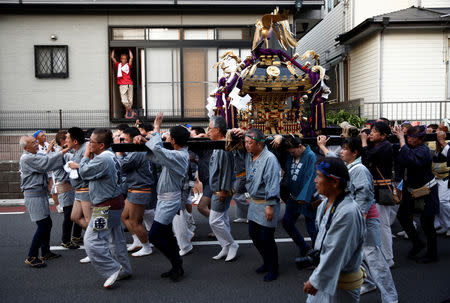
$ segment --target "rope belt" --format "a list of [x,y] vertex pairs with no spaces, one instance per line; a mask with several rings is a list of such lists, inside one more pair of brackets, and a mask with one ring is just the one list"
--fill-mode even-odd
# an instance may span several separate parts
[[390,180],[373,180],[374,187],[375,186],[388,186],[392,184],[392,181]]
[[361,266],[359,270],[355,272],[351,273],[341,273],[338,280],[338,284],[337,287],[342,290],[352,290],[360,288],[364,281],[364,280],[367,276],[367,275],[363,267]]
[[70,191],[74,189],[70,183],[71,182],[65,181],[63,182],[58,182],[55,184],[56,186],[57,193],[60,194]]
[[79,188],[75,190],[76,193],[89,192],[89,188]]
[[148,193],[146,194],[152,193],[152,188],[142,188],[138,189],[129,189],[128,192],[131,193]]
[[243,172],[236,174],[236,178],[237,178],[241,177],[246,176],[246,171],[243,171]]
[[[227,191],[227,195],[225,196],[233,196],[235,192],[236,191],[232,189],[231,191]],[[219,196],[220,196],[220,192],[213,192],[214,195]]]
[[268,202],[264,199],[256,199],[251,197],[250,199],[255,203],[258,204],[265,204]]

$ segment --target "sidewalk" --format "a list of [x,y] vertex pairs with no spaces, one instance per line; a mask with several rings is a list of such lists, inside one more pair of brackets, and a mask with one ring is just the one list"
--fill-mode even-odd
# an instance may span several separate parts
[[[4,207],[19,206],[24,206],[24,200],[22,199],[0,199],[0,207]],[[54,202],[52,198],[49,198],[49,203],[50,205],[54,205]]]

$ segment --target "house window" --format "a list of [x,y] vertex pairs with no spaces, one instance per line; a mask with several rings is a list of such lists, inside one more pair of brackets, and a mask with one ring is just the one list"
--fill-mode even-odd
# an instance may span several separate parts
[[35,74],[36,78],[68,78],[68,46],[66,45],[51,46],[45,45],[35,45]]
[[[133,63],[129,71],[133,86],[133,101],[132,109],[137,115],[150,120],[159,112],[163,112],[166,117],[174,121],[182,121],[186,119],[194,119],[202,121],[207,118],[205,106],[209,95],[217,89],[218,81],[222,75],[222,70],[212,68],[226,50],[233,50],[235,54],[244,59],[251,54],[250,48],[252,36],[251,27],[247,26],[235,27],[220,26],[207,28],[152,27],[132,28],[110,28],[109,56],[114,50],[117,63],[123,54],[130,60],[129,52],[133,54]],[[130,118],[125,116],[126,111],[120,94],[117,65],[111,63],[109,79],[110,87],[110,104],[111,120]],[[142,31],[145,39],[141,40],[137,38]],[[136,39],[124,39],[133,35]]]

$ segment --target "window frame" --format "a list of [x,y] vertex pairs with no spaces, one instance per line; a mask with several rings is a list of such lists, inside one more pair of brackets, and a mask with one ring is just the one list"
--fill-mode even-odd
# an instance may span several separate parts
[[[55,78],[58,79],[68,78],[69,76],[69,62],[68,45],[34,45],[34,51],[35,73],[35,77],[39,79],[51,79]],[[40,63],[38,61],[38,52],[40,49],[44,49],[49,47],[52,51],[52,52],[50,56],[51,63],[51,73],[47,74],[42,74],[38,72],[38,67]],[[53,63],[53,49],[57,49],[55,48],[61,48],[65,52],[66,64],[66,71],[62,73],[54,73],[53,70],[54,66]]]
[[[185,48],[216,48],[218,50],[224,48],[230,48],[247,49],[251,48],[252,40],[236,39],[225,39],[221,40],[217,39],[217,30],[227,28],[240,28],[250,30],[250,39],[253,39],[254,26],[249,24],[237,25],[210,25],[188,25],[184,26],[174,25],[160,25],[156,26],[148,25],[147,26],[139,25],[135,26],[131,25],[110,25],[108,32],[108,53],[112,48],[131,47],[136,49],[136,53],[143,48],[180,48],[180,106],[179,110],[181,114],[174,116],[167,116],[164,120],[171,121],[182,121],[187,118],[191,121],[207,121],[207,116],[201,118],[197,117],[190,117],[185,114],[184,85],[183,52]],[[179,29],[180,39],[176,40],[151,40],[146,38],[145,40],[112,40],[113,28],[170,28],[174,28]],[[214,40],[183,40],[185,29],[214,29]],[[114,117],[111,90],[110,86],[109,93],[110,121],[114,122],[118,122],[124,119]],[[148,101],[146,98],[146,113],[142,116],[149,120],[155,116],[147,115],[148,105]],[[142,91],[142,86],[137,82],[137,89]],[[146,79],[145,87],[145,91],[148,92],[147,83]],[[109,61],[109,73],[111,73],[111,65]],[[110,60],[110,55],[108,54],[107,60]],[[144,59],[147,63],[147,58]]]

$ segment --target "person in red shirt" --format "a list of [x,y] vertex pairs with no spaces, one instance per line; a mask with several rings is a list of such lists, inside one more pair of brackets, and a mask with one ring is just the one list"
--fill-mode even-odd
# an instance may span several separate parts
[[115,70],[117,73],[117,84],[119,85],[119,89],[121,97],[121,101],[126,109],[125,118],[132,118],[137,114],[132,110],[133,100],[133,82],[130,75],[131,68],[133,67],[133,54],[129,48],[129,62],[126,54],[121,54],[119,63],[115,58],[115,52],[116,51],[112,50],[111,55],[111,59],[114,64]]

